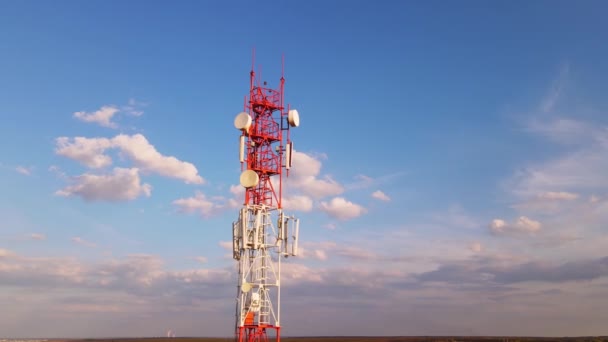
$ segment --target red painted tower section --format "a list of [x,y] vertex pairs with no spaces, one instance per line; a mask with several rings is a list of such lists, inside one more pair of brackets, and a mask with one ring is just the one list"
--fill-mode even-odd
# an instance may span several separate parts
[[284,89],[285,79],[281,74],[280,85],[278,89],[272,89],[260,84],[252,67],[250,74],[250,88],[249,95],[246,99],[245,110],[252,118],[252,124],[246,136],[246,169],[255,171],[259,177],[259,184],[252,188],[246,189],[244,204],[264,204],[269,207],[276,208],[281,208],[283,165],[284,141],[289,142],[289,126],[287,119],[289,107],[286,111],[283,104],[284,98]]

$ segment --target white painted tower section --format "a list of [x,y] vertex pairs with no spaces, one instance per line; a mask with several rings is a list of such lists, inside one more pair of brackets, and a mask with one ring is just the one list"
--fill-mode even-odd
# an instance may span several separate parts
[[246,205],[241,208],[238,220],[233,222],[233,258],[238,261],[237,313],[235,330],[248,324],[267,325],[280,327],[280,297],[281,275],[281,257],[293,256],[297,255],[299,220],[293,216],[286,216],[282,210],[262,205]]

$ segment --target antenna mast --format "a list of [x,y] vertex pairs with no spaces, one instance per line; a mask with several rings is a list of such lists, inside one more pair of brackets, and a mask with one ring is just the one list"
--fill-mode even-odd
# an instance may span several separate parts
[[296,256],[298,252],[299,219],[285,214],[282,208],[283,175],[287,176],[292,165],[293,145],[290,136],[290,128],[299,126],[299,115],[297,111],[284,106],[284,88],[283,65],[279,89],[266,88],[266,82],[259,83],[252,63],[249,94],[245,101],[244,110],[235,117],[234,126],[242,132],[239,141],[239,155],[241,166],[240,184],[245,188],[244,202],[237,220],[232,224],[233,240],[233,257],[238,263],[238,276],[235,321],[235,337],[237,342],[249,342],[268,341],[268,331],[273,331],[277,342],[280,341],[280,299],[281,257]]

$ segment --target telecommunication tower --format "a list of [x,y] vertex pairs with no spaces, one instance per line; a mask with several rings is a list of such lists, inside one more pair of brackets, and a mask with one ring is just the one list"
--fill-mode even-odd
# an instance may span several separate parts
[[282,207],[283,175],[287,176],[292,165],[293,143],[290,138],[290,128],[299,126],[299,116],[297,110],[284,107],[284,87],[285,81],[282,70],[279,89],[266,88],[266,82],[260,84],[252,65],[249,95],[245,97],[244,111],[238,114],[234,121],[235,127],[242,132],[239,139],[239,155],[241,166],[240,184],[245,188],[244,201],[237,220],[232,224],[233,240],[233,257],[238,263],[238,276],[235,323],[235,337],[238,342],[268,341],[269,337],[280,341],[281,315],[280,309],[281,257],[296,256],[298,252],[299,219],[284,213]]

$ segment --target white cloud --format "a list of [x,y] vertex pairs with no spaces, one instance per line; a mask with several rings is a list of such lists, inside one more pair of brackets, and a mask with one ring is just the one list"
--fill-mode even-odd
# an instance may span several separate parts
[[347,186],[350,189],[361,189],[369,187],[373,185],[374,183],[374,178],[368,176],[366,175],[360,174],[353,177],[355,181]]
[[22,166],[17,166],[15,170],[19,173],[27,176],[31,175],[31,168],[27,168]]
[[553,83],[550,90],[543,100],[541,104],[541,108],[543,112],[547,113],[552,111],[556,105],[565,86],[568,80],[570,69],[568,63],[565,63],[560,67],[560,71],[558,76]]
[[230,188],[230,192],[236,197],[243,197],[245,193],[245,189],[243,186],[239,185],[231,185]]
[[113,143],[120,148],[123,153],[133,161],[135,165],[146,171],[154,172],[163,176],[180,179],[189,184],[204,184],[203,178],[199,176],[196,167],[190,163],[181,161],[172,156],[165,156],[159,153],[148,141],[143,135],[137,134],[130,136],[121,134],[113,138]]
[[516,221],[511,224],[506,222],[501,219],[495,219],[490,223],[489,227],[492,233],[498,235],[521,234],[532,234],[536,233],[540,230],[542,226],[540,222],[530,219],[524,216],[520,216]]
[[355,218],[364,214],[368,211],[365,208],[359,205],[352,202],[348,201],[342,197],[334,197],[331,201],[327,202],[321,202],[319,206],[321,210],[325,212],[332,217],[341,220],[347,220]]
[[204,217],[210,217],[224,207],[209,199],[200,191],[196,191],[195,196],[187,198],[183,198],[172,201],[174,205],[178,206],[180,211],[186,213],[195,213],[199,214]]
[[133,200],[141,195],[150,196],[151,194],[152,186],[148,184],[142,184],[139,175],[137,168],[125,169],[127,168],[115,168],[111,174],[98,175],[86,173],[73,178],[74,184],[56,192],[57,195],[64,196],[79,196],[88,201],[116,201]]
[[313,202],[311,198],[307,196],[301,195],[296,195],[294,196],[290,196],[282,198],[282,204],[283,208],[287,210],[307,212],[311,211],[313,207]]
[[334,230],[338,227],[336,225],[332,223],[327,223],[329,224],[325,224],[323,227],[329,230]]
[[388,196],[383,192],[379,190],[378,190],[374,192],[370,195],[374,198],[383,201],[389,201],[391,200],[389,196]]
[[154,146],[141,134],[129,135],[120,134],[111,139],[103,138],[93,138],[77,137],[71,140],[67,137],[61,137],[56,139],[57,147],[55,151],[59,155],[75,160],[91,168],[100,168],[108,166],[113,163],[111,157],[105,154],[106,150],[112,148],[118,148],[122,154],[132,161],[135,165],[143,171],[155,173],[163,176],[182,180],[188,184],[203,184],[204,180],[198,173],[197,169],[193,164],[179,160],[175,157],[171,156],[165,156],[158,152]]
[[59,167],[55,165],[51,165],[48,169],[48,171],[54,174],[55,174],[56,177],[63,179],[67,179],[68,177],[65,172],[62,171]]
[[233,242],[231,241],[219,241],[218,244],[221,247],[227,250],[232,251],[233,249]]
[[575,193],[565,192],[546,192],[538,196],[540,199],[549,200],[573,200],[578,199],[579,195]]
[[208,259],[207,258],[202,256],[197,256],[199,257],[195,257],[195,260],[202,264],[207,263]]
[[139,116],[143,115],[144,111],[138,108],[138,107],[147,105],[146,104],[146,103],[141,102],[134,100],[136,99],[130,98],[127,105],[122,107],[121,110],[129,115],[135,116]]
[[298,258],[302,260],[310,259],[315,260],[319,260],[323,261],[328,259],[327,253],[324,249],[320,249],[310,248],[306,246],[300,246],[298,249]]
[[95,248],[96,246],[96,244],[88,241],[80,237],[74,237],[70,239],[73,242],[80,245],[91,248]]
[[7,258],[15,255],[14,253],[6,249],[0,248],[0,258]]
[[362,189],[379,186],[380,185],[394,180],[399,177],[403,176],[406,173],[401,171],[396,173],[388,174],[376,177],[371,177],[366,175],[360,174],[353,177],[354,181],[348,184],[344,187],[349,190],[355,190]]
[[112,164],[112,159],[108,156],[104,154],[105,150],[113,146],[110,139],[104,138],[97,138],[75,137],[72,141],[67,137],[60,137],[55,140],[57,146],[55,150],[56,154],[75,160],[90,168],[100,168],[108,166]]
[[483,225],[478,218],[472,216],[459,204],[453,204],[445,211],[439,211],[430,215],[430,220],[443,226],[451,227],[455,227],[469,229],[474,229],[479,227]]
[[593,138],[594,134],[590,134],[590,132],[595,132],[596,128],[592,125],[581,121],[562,117],[547,119],[540,119],[535,117],[529,121],[526,128],[529,132],[538,134],[560,144],[569,144],[567,145],[577,144],[588,141]]
[[482,251],[482,244],[479,242],[473,242],[469,247],[470,250],[476,253],[478,253]]
[[533,197],[537,195],[550,192],[557,188],[567,192],[597,191],[608,188],[608,177],[605,177],[605,170],[608,170],[608,128],[603,127],[596,133],[590,132],[586,134],[594,137],[590,142],[557,158],[535,163],[516,173],[512,179],[507,183],[508,188],[515,194],[522,197]]
[[[462,260],[443,261],[429,269],[417,271],[403,271],[403,261],[393,267],[382,268],[377,265],[368,268],[361,262],[338,266],[323,262],[314,267],[301,264],[290,258],[282,270],[282,285],[289,289],[290,295],[284,297],[285,319],[295,322],[311,319],[319,331],[336,333],[401,335],[404,329],[419,335],[437,334],[437,326],[447,326],[439,333],[465,335],[475,332],[480,335],[537,335],[550,330],[555,336],[569,334],[600,335],[605,326],[604,316],[596,314],[606,307],[607,258],[573,259],[563,263],[533,258],[500,258],[489,256],[475,255]],[[222,335],[232,327],[223,317],[215,318],[219,310],[233,310],[235,278],[233,264],[224,268],[196,268],[176,271],[169,268],[161,258],[151,255],[134,255],[97,262],[86,262],[72,258],[12,256],[4,259],[0,249],[0,278],[8,295],[2,297],[3,305],[9,304],[21,313],[37,312],[41,323],[32,328],[30,320],[25,319],[14,328],[14,310],[0,313],[0,324],[4,333],[17,336],[33,329],[38,337],[52,335],[104,337],[110,326],[118,328],[112,332],[123,335],[151,335],[159,327],[170,327],[191,336],[206,334]],[[377,318],[362,327],[352,327],[362,309]],[[58,331],[52,318],[58,315],[74,323]],[[311,252],[309,257],[321,260],[334,254],[323,248],[316,248],[323,252]],[[413,320],[402,320],[412,307],[418,308]],[[574,316],[567,314],[583,305],[594,310],[583,310]],[[458,312],[470,312],[474,317],[459,318]],[[332,314],[341,319],[328,322],[326,317]],[[591,326],[579,328],[580,322],[594,322]],[[302,327],[296,334],[306,334],[310,327]],[[128,326],[123,326],[124,317],[133,318]],[[309,316],[311,309],[320,310],[320,315]],[[500,323],[489,328],[487,321]],[[534,325],[521,324],[534,319]],[[590,286],[581,287],[581,280]],[[570,322],[565,328],[561,322]],[[90,323],[103,321],[100,325]]]
[[316,259],[321,260],[327,260],[327,255],[325,251],[321,250],[314,250],[314,254]]
[[289,177],[287,178],[288,186],[314,198],[319,198],[341,194],[344,190],[343,186],[334,180],[328,174],[319,179],[321,167],[321,161],[317,158],[302,152],[294,151],[293,157],[293,167],[290,171]]
[[47,237],[43,234],[37,233],[32,233],[28,235],[28,238],[34,240],[45,240],[46,238]]
[[102,106],[99,110],[89,113],[82,111],[76,112],[72,115],[78,119],[85,122],[96,123],[104,127],[115,128],[118,126],[115,123],[111,121],[114,115],[119,112],[118,108],[114,106]]
[[355,246],[350,246],[340,245],[342,246],[337,246],[332,249],[332,253],[336,253],[335,254],[345,258],[357,260],[374,260],[379,258],[379,256],[373,252],[368,248],[363,248]]

